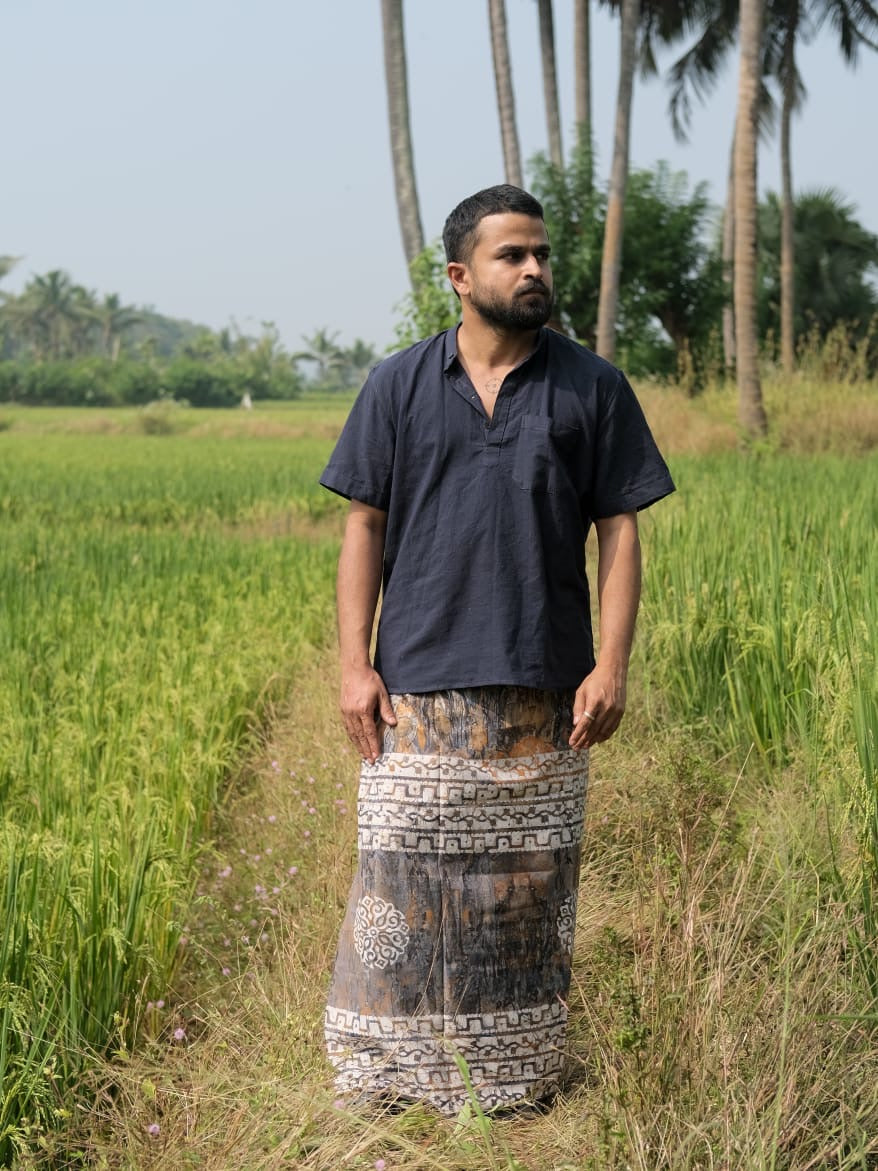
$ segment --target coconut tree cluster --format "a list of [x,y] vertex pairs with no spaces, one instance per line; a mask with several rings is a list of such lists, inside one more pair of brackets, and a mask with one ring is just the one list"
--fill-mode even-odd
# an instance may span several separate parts
[[[619,70],[612,157],[607,187],[596,196],[593,191],[589,0],[574,0],[573,50],[577,131],[571,156],[565,164],[559,106],[552,0],[535,0],[534,44],[538,46],[546,113],[548,166],[537,161],[534,185],[544,197],[560,186],[577,189],[578,203],[567,208],[567,220],[593,243],[595,219],[600,225],[600,265],[588,264],[597,321],[593,332],[579,335],[612,361],[631,298],[622,291],[633,276],[626,257],[631,109],[636,77],[656,74],[659,49],[682,49],[668,71],[669,115],[678,134],[685,137],[695,99],[706,99],[728,57],[738,54],[738,98],[721,241],[723,294],[716,302],[716,328],[722,339],[724,368],[737,373],[743,430],[757,436],[766,428],[759,378],[759,327],[765,295],[758,278],[770,269],[761,251],[770,238],[779,251],[776,288],[780,359],[787,375],[795,370],[797,340],[816,320],[806,299],[796,304],[804,283],[797,271],[797,220],[807,220],[807,206],[798,207],[792,180],[792,118],[807,92],[798,66],[798,49],[828,25],[846,62],[855,65],[860,49],[877,47],[878,11],[869,0],[600,0],[619,18]],[[414,262],[424,247],[414,170],[408,99],[402,0],[382,0],[386,71],[397,200],[406,256],[413,277],[410,310],[425,303],[417,284],[436,262]],[[488,0],[488,22],[506,181],[523,184],[504,0]],[[774,125],[779,107],[782,190],[778,202],[779,232],[760,243],[757,172],[757,139]],[[838,220],[844,200],[832,191],[807,195],[830,209]],[[670,315],[656,316],[679,352],[682,335],[669,329]],[[867,268],[876,262],[871,242],[859,256]],[[561,299],[572,300],[562,277],[555,273]],[[852,281],[862,281],[865,268]]]

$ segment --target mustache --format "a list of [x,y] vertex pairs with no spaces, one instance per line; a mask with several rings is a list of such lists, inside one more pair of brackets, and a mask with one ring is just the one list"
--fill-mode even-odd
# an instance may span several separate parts
[[527,287],[519,291],[518,296],[522,296],[534,292],[540,292],[548,296],[550,292],[549,288],[540,280],[535,280],[528,284]]

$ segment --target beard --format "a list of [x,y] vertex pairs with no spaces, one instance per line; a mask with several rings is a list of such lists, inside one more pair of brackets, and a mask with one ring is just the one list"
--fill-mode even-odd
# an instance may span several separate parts
[[484,321],[503,330],[515,332],[527,332],[541,327],[550,319],[553,307],[553,291],[543,284],[531,286],[527,291],[517,293],[507,301],[480,288],[472,288],[469,302]]

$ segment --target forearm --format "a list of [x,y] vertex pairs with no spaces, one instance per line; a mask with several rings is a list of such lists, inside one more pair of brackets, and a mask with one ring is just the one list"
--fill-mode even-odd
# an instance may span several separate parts
[[599,665],[624,679],[627,674],[641,592],[641,554],[636,514],[629,513],[599,521],[596,525],[599,541],[598,586],[599,613]]
[[357,669],[370,665],[370,645],[382,574],[386,518],[385,514],[353,501],[346,525],[338,566],[337,597],[339,648],[342,669]]
[[573,730],[570,740],[571,747],[579,749],[589,748],[608,739],[617,729],[625,710],[628,667],[641,588],[641,560],[636,513],[627,513],[596,521],[599,546],[598,595],[600,613],[598,658],[595,668],[583,681],[576,693],[573,708]]

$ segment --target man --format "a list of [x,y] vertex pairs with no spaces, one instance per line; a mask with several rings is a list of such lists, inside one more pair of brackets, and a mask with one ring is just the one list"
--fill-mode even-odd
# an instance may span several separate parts
[[[448,275],[461,304],[461,325],[385,359],[371,372],[320,482],[351,500],[338,569],[341,708],[347,734],[362,756],[359,802],[359,863],[342,929],[326,1017],[326,1041],[341,1093],[428,1101],[445,1114],[455,1114],[467,1100],[466,1079],[485,1110],[548,1098],[556,1088],[562,1063],[589,749],[613,735],[624,713],[627,669],[640,593],[640,557],[636,513],[674,489],[631,389],[619,371],[545,325],[552,311],[551,253],[540,204],[523,190],[505,185],[478,192],[454,208],[443,230]],[[594,661],[584,545],[592,522],[598,537],[599,657]],[[384,587],[374,665],[370,645],[379,591]]]

